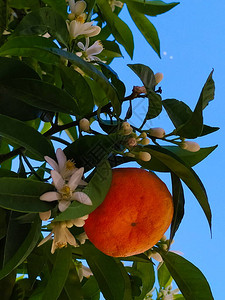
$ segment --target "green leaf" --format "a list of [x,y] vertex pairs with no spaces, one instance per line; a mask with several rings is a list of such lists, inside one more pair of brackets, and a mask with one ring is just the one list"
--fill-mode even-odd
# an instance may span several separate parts
[[163,106],[165,109],[168,115],[175,127],[176,128],[184,124],[190,119],[192,115],[192,110],[189,108],[190,107],[183,102],[175,99],[166,99],[162,101]]
[[8,21],[8,8],[7,1],[3,0],[1,0],[0,3],[0,13],[1,11],[0,16],[0,36],[1,36],[5,29],[6,29]]
[[103,0],[97,0],[97,4],[100,10],[103,17],[110,29],[115,38],[119,43],[123,45],[125,49],[131,58],[132,60],[133,55],[134,45],[133,40],[133,36],[131,31],[127,24],[122,21],[117,15],[113,13],[111,8],[110,5]]
[[115,300],[113,299],[121,300],[132,299],[130,281],[125,269],[121,262],[119,260],[104,254],[96,248],[91,243],[87,242],[81,246],[84,256],[88,263],[92,271],[105,298],[109,300]]
[[124,0],[124,2],[128,5],[132,4],[134,10],[138,11],[137,12],[151,16],[155,16],[161,14],[162,14],[168,11],[180,3],[178,2],[166,3],[162,1],[151,1],[145,0],[147,1],[139,0]]
[[203,129],[201,135],[202,136],[212,133],[220,129],[219,127],[213,127],[205,125],[203,125]]
[[67,28],[66,23],[62,16],[57,13],[49,7],[43,7],[26,15],[19,24],[14,32],[13,36],[18,36],[18,35],[22,36],[27,35],[41,35],[47,32],[55,38],[66,46],[69,38],[69,34]]
[[14,270],[1,280],[0,279],[0,284],[1,298],[4,299],[12,299],[12,293],[15,286],[16,276],[16,271]]
[[47,138],[46,138],[37,131],[31,127],[20,121],[0,114],[0,135],[19,145],[23,147],[34,155],[36,160],[44,160],[44,156],[46,155],[54,158],[55,156],[54,149],[52,145]]
[[57,300],[63,288],[67,278],[69,272],[72,256],[71,246],[68,246],[68,247],[57,250],[55,259],[52,271],[46,287],[43,294],[42,299],[45,300],[51,299],[52,300]]
[[174,208],[174,212],[172,221],[170,229],[170,243],[171,243],[175,235],[176,231],[177,231],[182,220],[184,215],[184,207],[185,201],[183,189],[181,182],[178,176],[177,176],[173,173],[171,173],[172,185],[172,192]]
[[152,90],[154,90],[155,85],[156,85],[154,73],[148,66],[141,64],[128,64],[128,67],[140,78],[144,85],[147,90],[147,91]]
[[27,9],[31,8],[32,10],[35,9],[39,8],[40,6],[39,0],[9,0],[9,6],[17,9]]
[[40,80],[31,79],[23,78],[17,78],[19,79],[14,79],[9,82],[3,81],[0,84],[0,88],[5,90],[8,96],[31,105],[39,109],[44,110],[67,113],[73,115],[77,115],[79,110],[77,104],[69,94],[61,89],[60,89],[53,85]]
[[101,160],[106,159],[113,149],[122,141],[123,137],[117,134],[111,134],[109,135],[101,135],[91,136],[87,135],[80,138],[70,145],[64,149],[65,156],[69,159],[73,159],[78,167],[85,167],[85,172],[90,170],[98,165]]
[[175,281],[181,291],[183,295],[186,300],[212,300],[214,299],[209,285],[206,279],[202,273],[198,268],[188,261],[182,257],[174,253],[170,252],[166,254],[160,252],[167,267],[171,275]]
[[172,280],[172,278],[167,268],[165,263],[161,264],[159,268],[157,273],[158,277],[158,281],[160,286],[160,288],[165,288],[171,284]]
[[[67,114],[59,113],[59,124],[62,125],[70,123],[74,121],[71,116]],[[71,127],[65,130],[65,131],[70,139],[71,139],[72,142],[76,140],[77,138],[77,133],[76,126],[72,126],[74,127]]]
[[56,0],[42,0],[42,2],[43,2],[50,6],[51,7],[66,20],[68,15],[67,10],[67,8],[66,1]]
[[108,65],[101,62],[98,62],[98,63],[100,66],[104,75],[109,79],[111,80],[111,82],[116,89],[120,99],[122,100],[124,97],[126,90],[124,83],[120,80],[116,72],[109,66]]
[[141,294],[137,297],[135,297],[135,300],[143,300],[147,293],[151,291],[155,282],[155,274],[153,265],[150,261],[149,263],[145,262],[137,262],[133,264],[135,268],[139,273],[140,277],[142,281],[142,287]]
[[64,66],[60,66],[60,72],[64,88],[73,98],[75,98],[80,116],[83,116],[91,112],[92,112],[94,104],[92,93],[90,88],[88,84],[81,74],[70,68]]
[[108,98],[112,103],[114,109],[117,115],[119,116],[121,111],[121,105],[116,91],[114,87],[100,71],[92,65],[86,62],[82,59],[80,58],[76,55],[60,49],[54,48],[50,48],[45,50],[55,54],[56,55],[61,56],[67,59],[73,63],[89,76],[100,85],[100,86],[106,94]]
[[186,138],[195,138],[202,135],[201,134],[203,129],[203,116],[202,112],[204,108],[208,105],[208,102],[214,99],[214,93],[215,89],[214,82],[212,78],[213,71],[212,71],[207,79],[207,80],[201,92],[199,99],[193,112],[190,119],[183,125],[176,130],[176,134]]
[[[157,159],[163,164],[167,166],[170,170],[183,180],[183,181],[189,188],[195,196],[203,210],[205,214],[209,224],[211,230],[211,210],[208,201],[206,192],[204,187],[200,179],[194,171],[183,161],[177,156],[165,148],[156,146],[145,146],[144,149]],[[144,167],[146,165],[139,161],[137,162]]]
[[83,299],[83,294],[81,289],[81,285],[79,277],[77,273],[76,267],[73,261],[74,260],[71,260],[68,274],[64,287],[64,289],[67,295],[69,300],[73,300],[75,295],[76,295],[76,299]]
[[[181,147],[175,146],[163,146],[163,148],[171,152],[180,158],[183,162],[190,167],[192,167],[200,162],[204,159],[213,151],[218,147],[216,146],[218,145],[210,147],[202,148],[198,151],[196,152],[192,152],[179,148]],[[140,161],[138,162],[145,168],[153,171],[162,172],[170,172],[170,170],[168,167],[155,157],[152,157],[150,161],[146,162]]]
[[134,2],[130,2],[128,5],[128,9],[131,17],[133,20],[135,24],[142,34],[146,40],[153,49],[158,55],[160,58],[160,42],[157,30],[156,29],[154,26],[144,14],[138,12],[135,8]]
[[162,109],[162,105],[161,96],[158,94],[152,91],[148,91],[148,93],[147,95],[149,100],[148,107],[148,111],[146,115],[146,119],[148,120],[156,117],[161,113]]
[[107,161],[103,161],[97,168],[94,175],[88,184],[83,191],[85,193],[89,196],[93,204],[91,206],[83,204],[77,201],[73,201],[71,205],[63,212],[54,219],[56,221],[61,221],[73,219],[89,214],[99,206],[103,201],[110,187],[111,183],[112,175],[111,168]]
[[0,178],[0,206],[7,209],[19,211],[24,212],[43,212],[53,208],[55,203],[51,203],[44,201],[40,201],[40,196],[44,193],[53,190],[55,188],[51,185],[46,183],[20,178],[16,178],[10,177],[4,178]]
[[[0,138],[0,154],[1,152],[0,157],[0,172],[2,168],[3,169],[4,169],[2,174],[4,175],[4,171],[5,169],[10,170],[11,170],[12,158],[6,160],[2,162],[1,161],[1,156],[5,156],[3,155],[10,152],[10,148],[7,142],[1,137]],[[5,177],[4,176],[1,176],[1,177]],[[5,176],[6,177],[7,177],[9,176]]]
[[46,53],[46,51],[40,48],[43,48],[56,47],[55,43],[49,39],[43,37],[37,36],[18,36],[20,37],[15,37],[8,40],[0,49],[0,55],[3,56],[10,55],[14,56],[31,57],[36,59],[39,61],[47,63],[56,63],[59,59],[54,55],[50,53]]
[[6,276],[7,275],[20,264],[22,263],[31,252],[37,243],[39,239],[40,235],[41,223],[39,216],[37,216],[34,222],[30,224],[30,229],[28,234],[25,238],[20,246],[12,257],[5,265],[1,270],[0,273],[0,279]]
[[97,282],[94,276],[90,276],[87,281],[83,284],[82,289],[83,295],[85,300],[92,300],[96,299],[94,297],[99,300],[100,296],[100,290]]

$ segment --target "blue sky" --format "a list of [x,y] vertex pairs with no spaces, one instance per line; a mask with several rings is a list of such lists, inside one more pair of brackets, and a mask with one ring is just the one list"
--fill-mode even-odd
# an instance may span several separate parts
[[[165,75],[161,84],[163,91],[163,99],[174,98],[184,101],[193,109],[197,101],[202,87],[213,67],[216,86],[216,93],[215,98],[204,111],[204,120],[207,125],[221,127],[219,131],[205,137],[200,138],[196,141],[203,147],[219,144],[219,146],[209,157],[194,168],[206,187],[213,215],[213,235],[211,239],[206,219],[198,203],[189,190],[185,189],[186,202],[185,211],[185,216],[179,230],[176,235],[172,249],[184,252],[184,257],[199,267],[209,281],[215,300],[224,300],[223,289],[224,281],[223,272],[225,265],[222,255],[225,244],[223,236],[225,225],[224,177],[223,172],[225,166],[224,152],[224,104],[225,58],[225,42],[224,38],[225,24],[224,14],[225,10],[225,2],[217,0],[181,0],[180,4],[168,13],[155,17],[150,18],[151,22],[155,25],[159,33],[161,44],[161,53],[162,59],[159,59],[130,20],[125,8],[121,14],[131,28],[135,38],[135,50],[132,62],[123,50],[124,59],[116,59],[111,65],[126,85],[128,95],[131,91],[133,85],[141,85],[140,81],[125,64],[132,63],[141,63],[147,65],[155,72],[161,72]],[[168,133],[173,128],[164,113],[159,118],[153,120],[148,124],[153,127],[157,126],[164,127]],[[144,110],[143,102],[135,102],[136,113],[143,114]],[[158,175],[169,185],[169,175]]]

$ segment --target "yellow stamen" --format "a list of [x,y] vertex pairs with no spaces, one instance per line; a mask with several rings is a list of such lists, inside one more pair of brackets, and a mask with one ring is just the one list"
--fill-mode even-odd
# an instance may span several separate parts
[[75,164],[72,160],[68,160],[66,163],[66,168],[67,170],[71,170],[75,169]]
[[81,15],[77,17],[76,20],[77,21],[83,24],[84,23],[86,18],[83,16]]
[[72,197],[72,192],[69,186],[68,185],[64,185],[62,189],[61,188],[60,192],[62,196],[62,199],[65,200],[70,199],[71,195]]

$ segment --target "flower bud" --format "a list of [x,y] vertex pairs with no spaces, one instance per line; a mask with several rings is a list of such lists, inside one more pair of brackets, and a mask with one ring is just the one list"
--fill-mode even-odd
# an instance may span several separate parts
[[142,132],[140,136],[140,138],[146,138],[147,136],[146,132]]
[[150,161],[151,157],[151,155],[147,152],[141,152],[143,151],[139,152],[137,155],[137,158],[143,161]]
[[150,142],[151,141],[147,138],[143,138],[141,142],[142,145],[148,145]]
[[123,122],[122,127],[122,134],[124,135],[128,135],[132,133],[133,131],[133,129],[128,122]]
[[128,147],[133,147],[137,145],[137,141],[136,138],[132,137],[130,138],[129,138],[127,143]]
[[159,82],[161,82],[163,78],[163,73],[157,73],[154,75],[155,77],[156,86]]
[[79,126],[82,132],[83,131],[88,132],[90,129],[90,124],[89,120],[88,120],[85,118],[81,119],[79,122]]
[[181,148],[191,152],[196,152],[200,150],[200,147],[198,143],[190,141],[185,141],[183,142],[179,145]]
[[159,138],[163,138],[165,135],[165,130],[163,128],[155,127],[157,128],[152,128],[148,130],[149,134],[154,137]]
[[138,94],[143,94],[141,93],[146,94],[147,93],[146,89],[143,85],[142,87],[138,86],[134,86],[133,89],[133,93]]
[[42,221],[48,221],[46,220],[50,219],[51,215],[51,210],[44,212],[39,212],[39,216]]

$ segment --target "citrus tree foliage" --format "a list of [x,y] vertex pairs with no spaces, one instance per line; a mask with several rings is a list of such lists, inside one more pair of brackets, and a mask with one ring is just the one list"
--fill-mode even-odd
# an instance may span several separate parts
[[[183,185],[187,186],[195,196],[211,228],[211,212],[205,188],[192,167],[207,157],[217,146],[202,148],[193,139],[210,134],[219,129],[205,124],[202,111],[214,97],[214,83],[211,71],[202,89],[193,111],[183,102],[174,98],[164,99],[159,83],[163,75],[154,73],[149,67],[137,62],[127,66],[142,80],[143,86],[134,86],[132,91],[126,91],[125,85],[119,78],[119,74],[109,66],[112,60],[122,56],[121,47],[133,58],[134,38],[128,24],[120,16],[121,9],[127,8],[131,18],[154,51],[160,56],[160,44],[158,34],[149,17],[162,14],[174,8],[178,3],[166,3],[162,1],[138,0],[109,1],[105,0],[70,1],[58,0],[0,0],[0,154],[0,264],[0,287],[2,299],[99,299],[101,292],[106,299],[175,299],[204,300],[213,299],[207,280],[198,268],[181,256],[168,250],[183,217],[185,200]],[[83,225],[88,214],[100,205],[108,191],[111,181],[111,168],[121,165],[126,166],[130,161],[152,172],[165,172],[171,177],[174,212],[169,238],[162,237],[158,244],[144,253],[127,258],[114,258],[101,253],[92,243],[85,239]],[[158,117],[164,109],[175,127],[171,133],[161,128],[147,128],[146,121]],[[146,113],[141,125],[135,125],[132,118],[134,101],[142,101],[142,97],[148,99]],[[154,258],[161,261],[157,269],[153,263]],[[172,290],[171,284],[173,279],[179,288]],[[63,150],[57,150],[56,140]],[[51,218],[51,222],[40,222]]]

